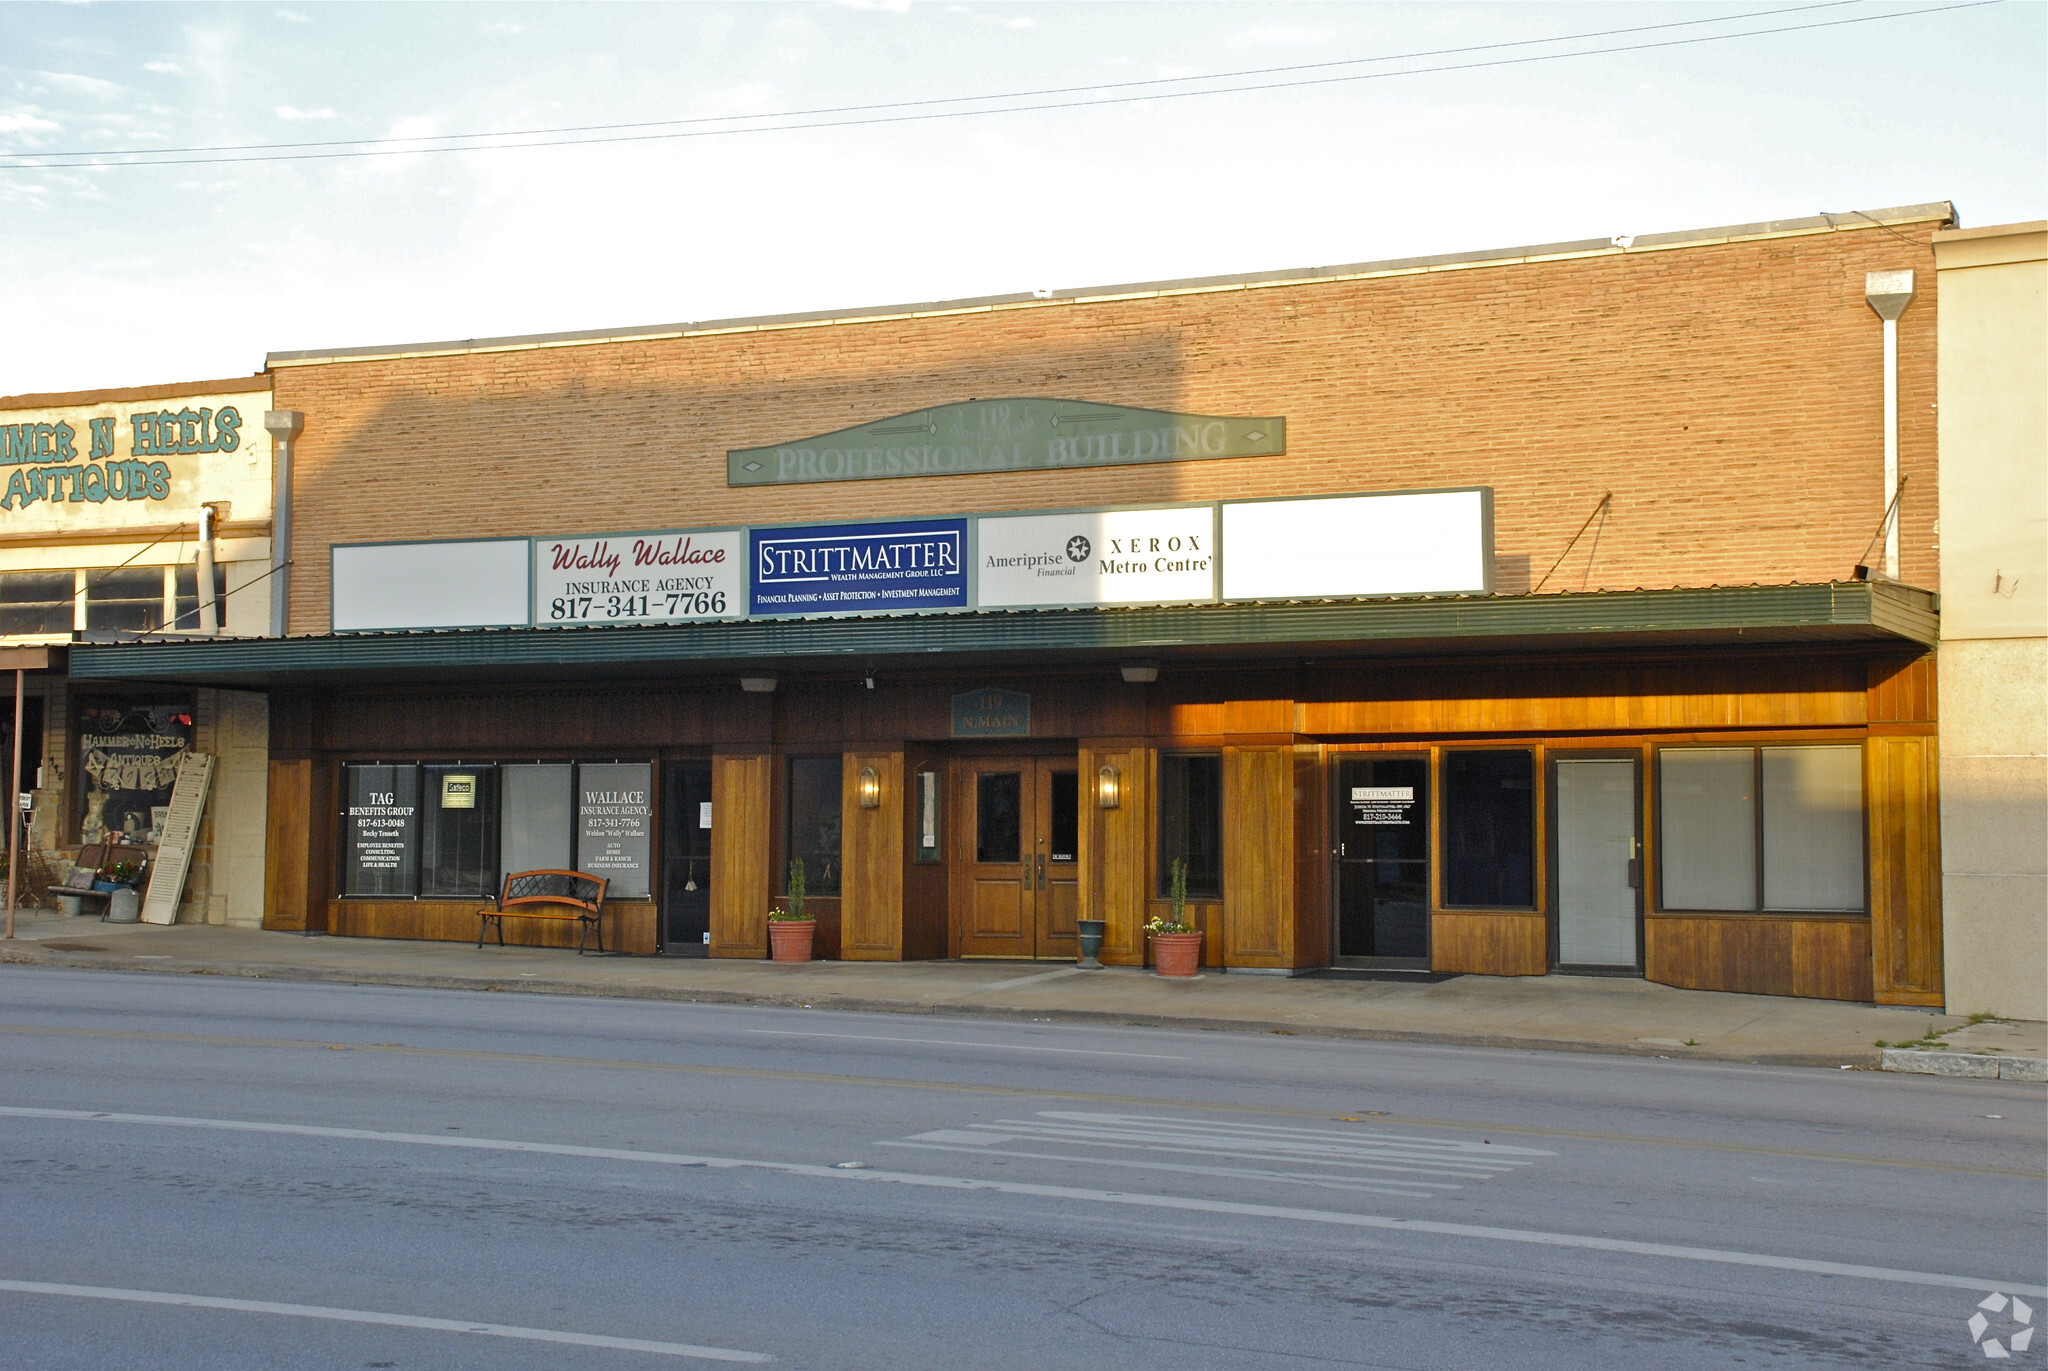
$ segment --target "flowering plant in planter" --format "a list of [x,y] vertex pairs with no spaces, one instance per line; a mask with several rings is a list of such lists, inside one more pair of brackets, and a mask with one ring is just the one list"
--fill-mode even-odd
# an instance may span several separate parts
[[812,948],[816,927],[815,921],[803,912],[806,888],[805,862],[798,858],[790,863],[787,893],[784,906],[770,909],[768,928],[771,960],[777,962],[809,962],[812,958]]
[[1171,867],[1169,896],[1172,902],[1172,918],[1156,916],[1147,923],[1146,930],[1153,940],[1155,969],[1160,976],[1183,978],[1198,976],[1203,936],[1186,914],[1186,861],[1176,858]]
[[143,873],[143,867],[137,863],[126,861],[119,861],[109,865],[103,869],[102,875],[104,879],[117,885],[132,886],[139,881]]

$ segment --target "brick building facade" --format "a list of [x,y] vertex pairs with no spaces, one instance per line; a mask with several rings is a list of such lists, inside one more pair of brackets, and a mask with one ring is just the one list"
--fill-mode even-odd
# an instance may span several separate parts
[[[1943,204],[1721,229],[1282,273],[661,328],[272,355],[276,407],[305,416],[295,455],[289,639],[91,650],[74,670],[267,691],[271,704],[267,926],[389,936],[471,937],[479,897],[531,853],[595,851],[589,796],[646,792],[607,928],[626,948],[758,957],[793,862],[809,873],[824,956],[1072,956],[1079,924],[1100,921],[1105,962],[1145,961],[1144,919],[1166,908],[1175,854],[1201,875],[1188,900],[1208,965],[1236,970],[1614,971],[1699,987],[1939,1004],[1942,978],[1932,670],[1938,582],[1933,237],[1954,215]],[[935,614],[641,616],[629,627],[419,614],[464,575],[458,539],[492,556],[630,529],[708,535],[778,527],[1064,511],[1176,510],[1224,529],[1239,502],[1486,490],[1484,586],[1063,606],[996,613],[985,596]],[[1282,453],[761,485],[739,478],[738,455],[856,427],[905,433],[955,406],[1065,404],[1069,424],[1143,411],[1284,420]],[[1914,271],[1918,294],[1897,324],[1898,557],[1894,575],[1868,551],[1886,513],[1884,373],[1871,274]],[[450,575],[350,583],[384,544]],[[1022,702],[1008,730],[961,710],[973,700]],[[1218,587],[1257,554],[1225,539]],[[375,843],[362,815],[396,815]]]

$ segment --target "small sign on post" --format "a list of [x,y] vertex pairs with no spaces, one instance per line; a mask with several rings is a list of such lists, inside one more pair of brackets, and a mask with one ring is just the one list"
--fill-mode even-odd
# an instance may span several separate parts
[[141,913],[143,922],[166,925],[174,923],[184,888],[215,761],[213,755],[188,752],[179,762],[172,797]]

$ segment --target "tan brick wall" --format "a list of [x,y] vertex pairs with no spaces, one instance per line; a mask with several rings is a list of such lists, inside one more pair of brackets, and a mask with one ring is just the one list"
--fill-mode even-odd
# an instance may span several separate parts
[[[1127,300],[1066,301],[922,319],[858,320],[712,336],[278,367],[274,403],[307,414],[297,456],[292,631],[326,629],[329,542],[597,532],[701,525],[1492,484],[1503,592],[1542,576],[1605,490],[1615,496],[1589,569],[1590,533],[1547,590],[1822,581],[1848,577],[1883,510],[1880,325],[1863,300],[1866,271],[1915,268],[1921,295],[1901,323],[1902,578],[1935,588],[1935,283],[1928,223],[1346,281],[1319,281]],[[1046,395],[1206,413],[1286,415],[1290,454],[1277,458],[737,489],[724,485],[726,449],[779,443],[929,405],[1019,395]]]

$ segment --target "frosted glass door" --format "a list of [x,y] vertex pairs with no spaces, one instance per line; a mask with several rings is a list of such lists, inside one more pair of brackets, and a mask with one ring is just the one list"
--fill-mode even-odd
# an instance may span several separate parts
[[1556,768],[1558,895],[1558,960],[1562,965],[1632,967],[1638,964],[1637,932],[1635,763],[1627,760],[1558,761]]

